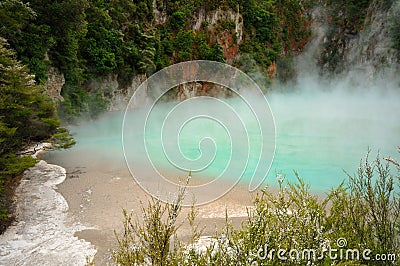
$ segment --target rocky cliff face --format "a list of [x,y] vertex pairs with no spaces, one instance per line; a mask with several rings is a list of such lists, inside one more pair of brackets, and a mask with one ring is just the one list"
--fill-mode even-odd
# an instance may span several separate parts
[[45,85],[45,91],[48,96],[55,101],[62,101],[64,100],[62,96],[61,95],[61,90],[65,83],[65,79],[63,73],[61,73],[57,68],[50,66],[47,73],[48,78],[47,82]]
[[[190,29],[196,32],[203,27],[207,31],[207,35],[210,36],[210,43],[218,42],[222,46],[225,57],[228,64],[233,64],[239,53],[239,46],[243,39],[243,18],[238,9],[236,11],[229,9],[226,10],[220,9],[213,11],[207,11],[203,8],[196,14],[194,14]],[[94,91],[100,91],[103,96],[108,99],[110,103],[108,110],[120,110],[126,107],[130,99],[142,82],[146,79],[146,75],[139,75],[135,76],[125,85],[118,82],[118,75],[112,74],[107,76],[92,80],[88,84],[87,89]],[[166,98],[173,100],[181,100],[202,95],[226,96],[230,94],[229,90],[214,85],[197,83],[191,84],[184,84],[170,91]],[[153,1],[154,22],[156,25],[167,23],[168,17],[163,8],[159,8],[157,1]],[[147,95],[144,94],[139,97],[145,103]]]
[[[121,110],[125,109],[136,90],[146,79],[146,75],[145,74],[133,76],[127,84],[121,83],[118,79],[118,75],[114,74],[109,74],[109,75],[90,80],[86,85],[86,89],[90,91],[94,91],[99,92],[109,103],[108,110],[111,111]],[[147,95],[143,94],[138,97],[144,103],[146,100]]]
[[392,48],[393,44],[390,34],[392,19],[398,13],[400,1],[386,1],[372,0],[367,10],[364,22],[359,30],[336,24],[332,22],[330,17],[326,10],[319,13],[320,17],[319,23],[320,29],[325,28],[323,39],[318,60],[319,60],[320,70],[323,75],[339,75],[350,72],[353,76],[362,75],[369,80],[379,77],[381,75],[393,75],[399,70],[398,59],[398,51]]
[[229,9],[225,10],[221,9],[218,9],[214,11],[206,12],[204,8],[200,9],[199,13],[195,17],[197,18],[192,23],[191,29],[195,31],[199,31],[202,26],[207,25],[206,27],[207,31],[210,36],[210,42],[212,43],[216,41],[222,46],[226,60],[226,64],[233,64],[239,52],[239,46],[243,40],[243,18],[239,11],[239,5],[236,11]]
[[387,9],[381,5],[379,1],[373,1],[368,10],[367,17],[362,32],[355,38],[350,39],[348,43],[348,51],[345,56],[345,60],[349,66],[355,66],[365,73],[370,80],[380,75],[392,75],[394,70],[396,72],[398,68],[397,51],[392,48],[392,42],[389,31],[391,24],[391,20],[395,15],[400,6],[400,1],[394,1],[391,6]]
[[[203,8],[195,15],[196,19],[192,21],[191,30],[198,31],[203,27],[206,29],[207,33],[210,37],[210,43],[218,42],[222,46],[227,65],[228,64],[232,64],[236,61],[239,54],[239,46],[243,40],[243,33],[244,29],[243,18],[239,11],[239,5],[236,11],[229,9],[224,10],[220,8],[214,11],[207,11]],[[173,89],[168,95],[171,100],[182,100],[197,96],[203,96],[207,95],[214,96],[222,96],[226,97],[231,95],[231,91],[223,87],[214,84],[206,83],[192,83],[188,84],[183,84],[177,88]]]
[[[330,7],[326,4],[314,9],[312,29],[314,35],[306,50],[308,54],[302,54],[297,60],[302,69],[297,69],[297,75],[317,73],[320,75],[334,77],[342,75],[358,77],[362,75],[364,79],[371,80],[382,75],[389,75],[396,76],[399,70],[398,51],[393,48],[389,30],[392,22],[392,18],[400,14],[400,0],[389,0],[385,1],[371,0],[366,10],[365,18],[359,27],[350,27],[337,21],[346,21],[345,12],[339,12],[334,20]],[[239,58],[239,45],[243,42],[244,22],[238,6],[237,10],[219,8],[213,11],[207,11],[202,7],[191,19],[190,29],[196,32],[200,30],[206,31],[210,43],[218,42],[221,46],[227,63],[234,64]],[[110,102],[108,110],[119,110],[124,108],[140,84],[146,79],[145,75],[133,76],[129,81],[120,82],[116,73],[90,80],[86,85],[86,90],[98,92]],[[167,97],[171,100],[180,100],[201,95],[229,95],[229,90],[208,84],[185,84],[171,91]],[[65,80],[63,74],[51,67],[48,74],[49,80],[47,86],[47,92],[53,99],[62,100],[60,93]],[[154,25],[160,25],[166,23],[169,19],[164,7],[160,7],[164,1],[153,1]],[[279,65],[272,63],[270,68],[265,71],[272,79],[276,78],[276,73],[279,69]],[[147,94],[139,97],[145,101]]]

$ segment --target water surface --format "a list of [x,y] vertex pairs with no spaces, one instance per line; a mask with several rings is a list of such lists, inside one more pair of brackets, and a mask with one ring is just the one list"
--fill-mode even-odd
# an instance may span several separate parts
[[[346,177],[345,170],[352,175],[356,172],[361,158],[365,157],[367,150],[371,149],[373,157],[379,151],[382,157],[390,156],[397,158],[396,148],[399,144],[400,128],[399,117],[400,111],[399,94],[394,92],[375,92],[355,91],[351,93],[336,92],[276,93],[267,95],[274,117],[276,129],[276,148],[273,162],[265,182],[271,185],[276,185],[276,174],[281,172],[286,175],[287,180],[295,181],[294,170],[311,185],[312,191],[325,192],[341,183]],[[211,158],[212,163],[202,170],[194,173],[199,183],[207,182],[227,170],[228,164],[232,173],[243,173],[241,179],[248,183],[253,174],[253,170],[259,161],[259,148],[257,144],[261,135],[257,125],[248,115],[241,116],[247,124],[248,139],[251,147],[249,148],[245,140],[237,142],[234,145],[242,145],[243,154],[250,150],[246,169],[237,168],[247,156],[232,156],[232,143],[230,139],[232,132],[228,132],[224,126],[209,119],[195,119],[186,125],[182,125],[179,136],[172,140],[173,143],[179,143],[179,149],[175,149],[191,161],[202,157]],[[125,167],[121,137],[123,116],[124,112],[112,112],[104,115],[96,121],[84,122],[71,128],[78,143],[71,151],[50,153],[45,157],[62,165],[66,154],[73,152],[79,156],[91,156],[93,161],[98,157],[109,162],[115,162],[118,167]],[[155,167],[163,174],[170,177],[186,175],[183,171],[176,168],[164,153],[160,127],[147,127],[145,143],[148,153]],[[177,103],[160,103],[152,116],[157,117],[171,110]],[[225,100],[240,113],[239,98]],[[131,110],[133,117],[142,118],[144,114],[141,110]],[[138,154],[135,159],[138,166],[146,154]],[[214,141],[215,149],[212,144],[202,146],[204,138]]]

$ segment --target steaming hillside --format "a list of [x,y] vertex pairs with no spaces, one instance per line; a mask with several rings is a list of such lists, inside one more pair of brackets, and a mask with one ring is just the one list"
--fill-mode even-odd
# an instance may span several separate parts
[[[149,75],[171,64],[188,60],[202,59],[226,62],[252,75],[269,91],[277,80],[287,82],[306,73],[341,79],[351,72],[352,77],[365,75],[364,82],[387,74],[394,78],[398,72],[399,24],[399,1],[390,0],[342,1],[268,1],[223,1],[213,0],[202,3],[195,1],[185,3],[156,0],[144,0],[133,3],[126,0],[104,4],[94,1],[64,1],[56,5],[45,5],[40,1],[33,0],[26,4],[16,1],[5,1],[0,7],[5,17],[0,33],[17,52],[18,58],[27,64],[39,83],[45,85],[47,93],[59,103],[59,113],[65,120],[72,121],[74,117],[82,115],[95,117],[104,110],[122,110],[136,89]],[[218,95],[220,91],[207,86],[197,87],[183,86],[170,94],[174,100],[198,95]],[[308,50],[311,44],[315,52],[305,59],[300,70],[295,67],[298,55]],[[24,34],[13,34],[20,31]]]
[[[285,17],[282,18],[281,25],[274,25],[282,28],[283,35],[274,41],[260,41],[258,35],[263,26],[253,22],[248,22],[250,14],[262,6],[254,3],[238,5],[238,9],[231,6],[226,10],[217,6],[215,10],[205,7],[191,14],[192,22],[185,25],[185,30],[204,35],[206,41],[211,47],[214,41],[222,53],[220,59],[243,70],[260,83],[265,91],[277,89],[273,84],[313,77],[326,80],[346,80],[349,86],[369,87],[376,79],[386,80],[385,86],[396,87],[398,78],[399,40],[399,1],[391,1],[383,2],[374,0],[357,3],[351,3],[336,1],[328,1],[320,3],[297,4],[296,10],[290,9],[283,16],[289,16],[293,13],[301,13],[303,17],[297,17],[292,21]],[[136,89],[145,77],[140,74],[135,76],[127,83],[121,82],[120,74],[101,75],[90,79],[88,86],[91,92],[97,92],[108,100],[108,110],[119,110],[124,108]],[[202,95],[226,96],[230,93],[218,87],[184,85],[169,92],[169,100],[179,100]],[[155,0],[153,4],[154,22],[158,27],[166,25],[172,20],[176,21],[175,13],[169,15],[166,11],[168,4],[161,4]],[[176,58],[183,50],[192,51],[191,45],[175,49],[172,62],[176,63],[183,59]],[[270,46],[279,45],[280,49],[273,48],[263,55],[256,49],[259,44]],[[184,36],[179,33],[175,38],[192,38],[188,33]],[[256,31],[256,36],[251,35],[248,31]],[[298,24],[297,29],[292,28],[291,24]],[[189,59],[204,58],[200,55]],[[281,33],[271,31],[278,37]],[[279,5],[275,8],[289,8]],[[230,23],[231,27],[226,28],[226,23]],[[203,25],[208,25],[204,31]]]

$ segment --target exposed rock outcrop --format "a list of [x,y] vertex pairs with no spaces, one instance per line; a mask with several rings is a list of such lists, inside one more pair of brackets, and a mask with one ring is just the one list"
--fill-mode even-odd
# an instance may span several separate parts
[[50,66],[47,73],[48,79],[45,85],[45,93],[51,98],[55,101],[63,101],[64,99],[61,95],[61,90],[65,83],[65,78],[63,73],[56,68],[52,66]]
[[[194,15],[195,18],[190,26],[191,30],[196,32],[203,28],[209,35],[211,44],[218,42],[222,47],[227,64],[232,64],[238,55],[239,51],[239,46],[243,39],[243,19],[238,10],[236,11],[229,9],[225,10],[219,9],[207,12],[203,7],[198,13]],[[108,111],[123,110],[137,89],[146,79],[146,75],[138,75],[134,76],[127,82],[120,82],[117,74],[107,74],[109,75],[96,78],[89,81],[86,85],[86,90],[94,92],[100,92],[103,97],[108,100],[109,104]],[[173,90],[166,96],[170,100],[181,100],[202,95],[211,95],[218,96],[230,94],[229,90],[213,85],[197,83],[191,84],[184,84]],[[168,18],[163,1],[159,1],[153,0],[154,24],[159,25],[166,23]],[[139,105],[146,102],[147,93],[145,89],[141,95],[137,95],[135,106]]]
[[398,1],[394,1],[391,7],[387,9],[382,6],[379,1],[373,1],[368,10],[366,19],[363,31],[359,34],[351,38],[347,44],[345,56],[344,60],[348,63],[346,65],[355,67],[360,71],[366,74],[370,79],[374,79],[378,75],[382,74],[386,75],[395,73],[387,73],[396,70],[397,66],[397,51],[392,48],[392,42],[389,31],[390,27],[391,19],[395,15],[395,11],[398,7]]
[[165,10],[165,6],[164,1],[153,0],[153,8],[154,18],[156,25],[160,25],[166,23],[168,16],[167,18],[167,14]]
[[[104,98],[108,100],[109,104],[108,109],[110,111],[122,110],[125,109],[138,87],[146,80],[146,75],[143,74],[134,76],[131,78],[128,84],[122,84],[118,80],[118,74],[109,74],[109,75],[90,80],[86,87],[89,91],[93,91],[100,92]],[[143,93],[135,98],[144,103],[146,101],[147,93]]]
[[210,43],[218,42],[222,46],[226,60],[226,63],[233,64],[239,52],[239,46],[243,40],[243,33],[244,29],[243,18],[239,11],[239,5],[237,10],[235,11],[231,9],[224,10],[222,9],[218,9],[214,11],[207,12],[204,8],[200,9],[199,13],[197,14],[196,19],[192,22],[191,29],[195,31],[199,31],[203,26],[210,35]]
[[[354,72],[353,76],[361,75],[368,80],[372,80],[381,75],[394,75],[399,70],[398,61],[398,51],[392,48],[392,42],[389,31],[392,23],[392,19],[399,8],[399,1],[391,1],[390,5],[384,5],[380,0],[373,0],[368,8],[364,22],[361,26],[360,30],[354,29],[350,29],[343,25],[343,26],[332,23],[331,18],[326,16],[326,24],[319,26],[327,28],[324,39],[323,49],[319,56],[321,71],[323,74],[334,75],[340,75],[344,73]],[[339,13],[339,17],[343,15]]]
[[[312,14],[312,29],[314,36],[308,44],[306,49],[302,49],[309,38],[290,40],[290,51],[297,56],[297,64],[292,64],[290,60],[284,61],[289,54],[282,53],[284,63],[272,62],[268,68],[263,70],[270,79],[281,78],[277,73],[282,72],[288,77],[318,75],[337,77],[339,75],[358,77],[362,76],[364,80],[372,80],[381,75],[390,75],[395,76],[399,69],[398,58],[398,51],[392,48],[392,42],[389,31],[392,17],[396,16],[400,7],[400,0],[386,1],[390,5],[385,5],[379,0],[371,0],[364,20],[355,27],[339,23],[347,20],[346,13],[341,11],[335,14],[336,19],[332,19],[333,13],[329,13],[329,5],[327,4],[315,8]],[[211,11],[201,8],[188,19],[190,21],[185,30],[201,31],[206,33],[208,43],[211,46],[217,43],[222,47],[226,63],[234,65],[240,59],[239,46],[243,42],[244,22],[238,6],[236,10],[228,8],[219,8]],[[146,75],[131,76],[130,80],[121,82],[117,74],[108,74],[110,75],[95,78],[86,83],[86,89],[93,92],[100,92],[103,97],[109,101],[108,111],[124,109],[140,84],[146,79]],[[229,91],[214,85],[199,83],[195,84],[184,84],[168,93],[167,98],[171,100],[180,100],[196,96],[205,95],[217,96],[228,95]],[[60,92],[65,80],[63,74],[51,66],[48,75],[47,94],[55,100],[63,100]],[[153,0],[153,7],[154,19],[152,23],[156,26],[162,25],[168,22],[167,6],[163,0]],[[145,92],[136,99],[144,103],[149,95]],[[296,14],[300,16],[309,16],[309,9],[306,14]],[[302,65],[296,72],[294,65]],[[353,20],[349,23],[357,24]]]

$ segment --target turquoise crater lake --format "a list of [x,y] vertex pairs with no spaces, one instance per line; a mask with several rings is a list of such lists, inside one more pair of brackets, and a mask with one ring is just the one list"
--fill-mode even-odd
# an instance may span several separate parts
[[[367,150],[371,148],[371,156],[375,157],[378,151],[382,157],[398,158],[396,148],[400,143],[400,98],[397,92],[378,93],[357,91],[352,93],[334,92],[310,92],[299,93],[274,93],[267,95],[274,117],[276,129],[276,147],[274,159],[265,182],[273,186],[276,185],[276,174],[282,172],[288,180],[295,180],[293,170],[297,171],[304,180],[311,185],[311,189],[316,192],[325,192],[341,183],[347,177],[343,170],[351,174],[356,173],[361,158],[365,157]],[[182,127],[177,140],[180,148],[175,150],[189,159],[195,160],[203,156],[212,159],[208,167],[194,174],[195,178],[210,180],[225,170],[229,161],[232,168],[248,158],[244,156],[231,157],[230,133],[221,125],[212,120],[198,118]],[[124,112],[109,112],[94,121],[83,122],[78,126],[70,127],[78,144],[71,150],[85,157],[89,153],[95,158],[99,155],[117,163],[122,167],[125,167],[121,136]],[[170,175],[185,175],[182,171],[177,169],[164,154],[159,126],[152,131],[151,125],[146,132],[146,148],[153,163],[162,174],[163,170]],[[248,164],[241,178],[244,183],[249,182],[257,163],[264,163],[258,161],[259,148],[254,144],[249,153]],[[250,121],[246,127],[250,143],[257,144],[261,135],[257,125]],[[63,165],[63,154],[71,151],[50,152],[44,156]],[[176,103],[160,103],[156,112],[167,112],[173,108]],[[238,98],[224,100],[235,108]],[[130,111],[139,118],[144,115],[140,109]],[[137,154],[136,160],[139,166],[145,154]],[[233,169],[233,172],[242,173],[243,169]],[[243,144],[243,151],[249,148]],[[210,140],[204,143],[203,138]]]

